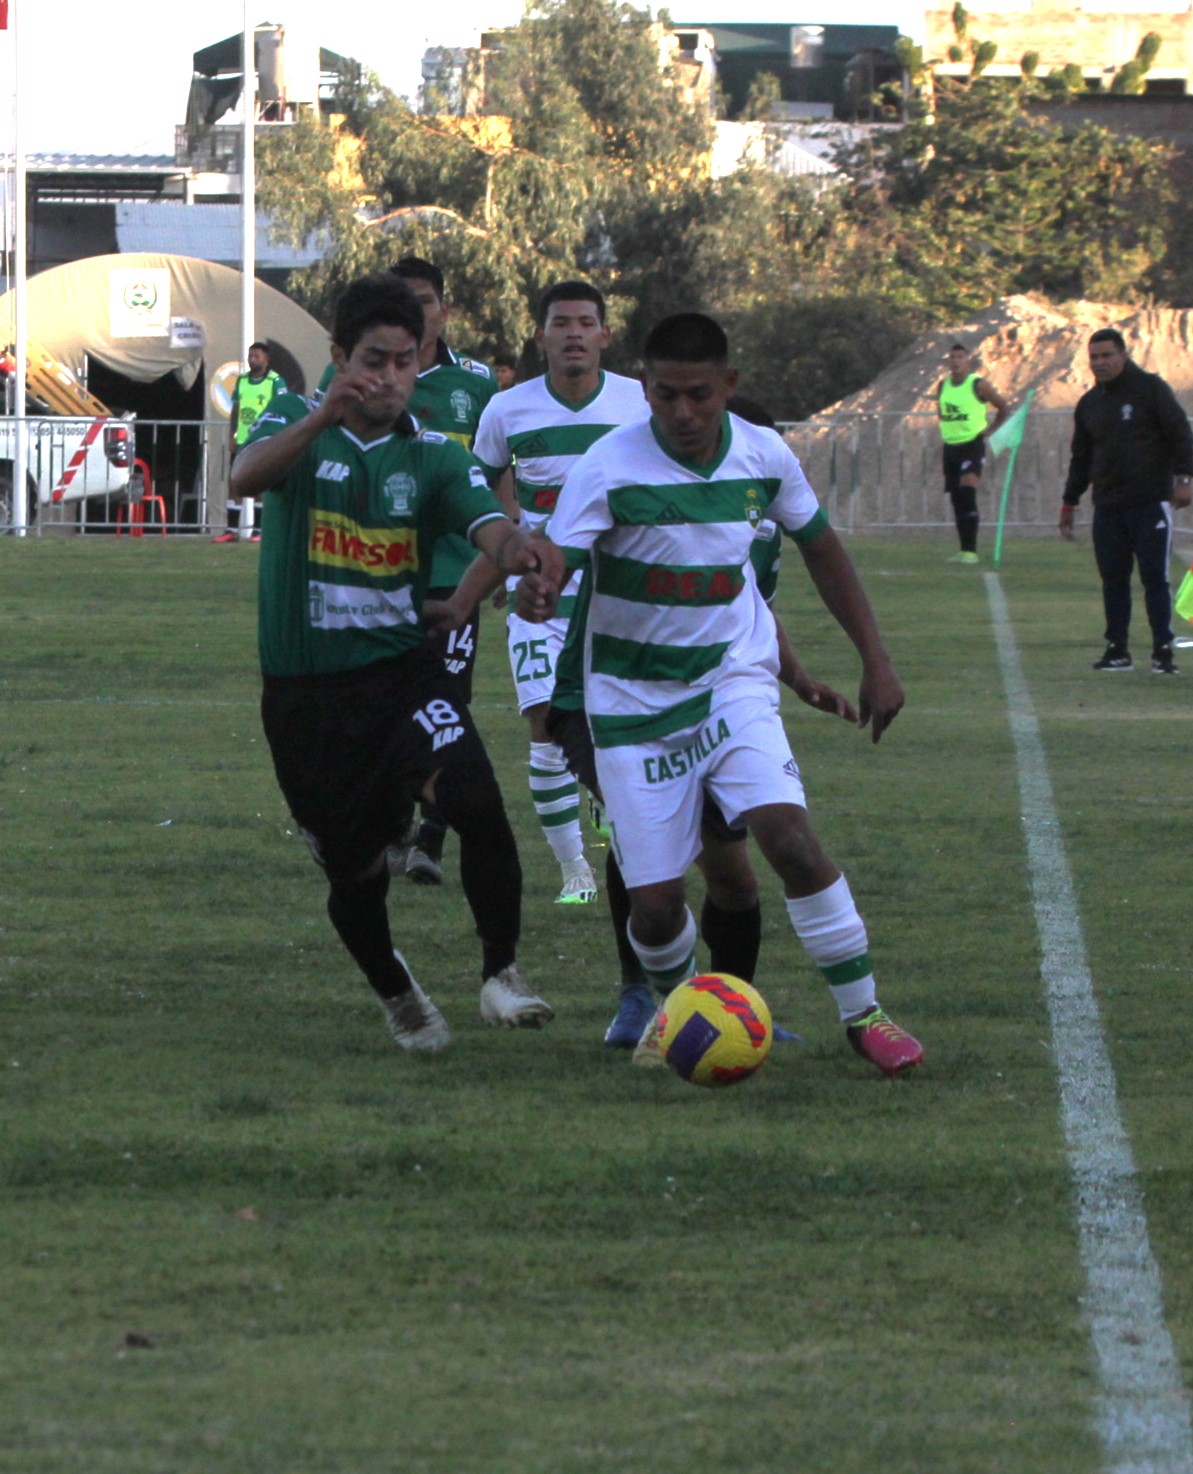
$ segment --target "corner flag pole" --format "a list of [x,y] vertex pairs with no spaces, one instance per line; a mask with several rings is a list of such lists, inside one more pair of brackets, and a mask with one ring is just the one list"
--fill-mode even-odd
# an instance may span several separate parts
[[992,562],[995,569],[1000,567],[1009,494],[1013,479],[1019,449],[1023,439],[1027,417],[1035,392],[1029,389],[1021,406],[1012,417],[989,437],[988,445],[995,457],[1005,449],[1010,449],[1010,454],[1004,480],[997,522],[997,527]]

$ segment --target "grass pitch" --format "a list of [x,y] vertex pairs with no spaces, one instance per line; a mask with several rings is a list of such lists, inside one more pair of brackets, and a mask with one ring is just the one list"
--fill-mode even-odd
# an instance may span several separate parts
[[[928,1064],[912,1078],[888,1083],[847,1050],[826,991],[793,941],[774,882],[764,881],[763,989],[778,1019],[805,1036],[739,1089],[706,1093],[601,1050],[616,978],[605,908],[554,908],[558,874],[534,822],[498,616],[485,619],[476,714],[496,760],[527,871],[522,966],[559,1013],[543,1034],[495,1035],[477,1015],[478,951],[455,877],[438,892],[394,884],[394,934],[458,1036],[446,1058],[404,1058],[324,916],[324,888],[278,796],[257,717],[253,548],[173,540],[0,541],[0,1101],[0,1233],[6,1246],[0,1341],[0,1470],[10,1474],[569,1474],[873,1474],[1087,1474],[1100,1466],[1089,1341],[1008,727],[981,572],[948,566],[945,542],[852,543],[910,698],[880,746],[790,700],[788,721],[818,827],[849,876],[868,924],[884,1004],[925,1042]],[[1187,1376],[1192,1362],[1190,1141],[1182,1021],[1189,980],[1181,880],[1192,805],[1183,772],[1193,677],[1094,676],[1102,623],[1090,550],[1034,541],[1008,547],[1002,581],[1037,710],[1173,1335]],[[780,608],[811,669],[851,690],[857,663],[789,553]]]

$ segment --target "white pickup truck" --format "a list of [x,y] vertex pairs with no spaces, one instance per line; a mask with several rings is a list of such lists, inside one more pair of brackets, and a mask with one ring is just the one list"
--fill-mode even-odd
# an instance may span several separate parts
[[[90,497],[125,496],[129,492],[134,460],[133,417],[102,416],[86,417],[51,415],[26,418],[27,523],[33,523],[39,506],[78,502]],[[17,422],[10,416],[0,416],[0,532],[12,529],[14,515],[14,465]]]
[[[35,341],[30,339],[27,357],[28,371],[26,410],[26,524],[33,524],[40,507],[104,497],[126,498],[137,495],[133,414],[115,415],[86,389],[73,373]],[[12,529],[15,509],[14,482],[17,424],[12,415],[12,382],[16,363],[10,346],[0,346],[0,534]]]

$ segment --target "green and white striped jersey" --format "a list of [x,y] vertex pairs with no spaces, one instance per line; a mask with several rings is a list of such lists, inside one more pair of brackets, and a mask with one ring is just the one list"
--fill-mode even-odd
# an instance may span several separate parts
[[751,555],[758,529],[768,519],[797,541],[809,541],[824,533],[829,523],[795,456],[775,433],[725,415],[719,455],[711,465],[699,466],[677,459],[660,442],[649,420],[611,433],[572,470],[549,526],[550,537],[564,549],[571,568],[590,560],[592,589],[584,649],[584,701],[596,747],[622,746],[667,736],[700,724],[735,695],[742,677],[774,681],[778,667],[774,622],[758,591]]
[[574,404],[554,394],[545,375],[495,395],[484,408],[472,449],[493,483],[512,463],[523,522],[530,531],[544,524],[552,512],[564,480],[574,463],[612,429],[647,418],[649,411],[640,382],[634,379],[602,371],[599,388],[587,400]]

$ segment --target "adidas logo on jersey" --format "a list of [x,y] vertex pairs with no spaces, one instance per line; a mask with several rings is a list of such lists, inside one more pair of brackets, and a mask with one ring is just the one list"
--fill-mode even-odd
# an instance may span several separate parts
[[669,503],[654,519],[656,525],[671,525],[687,523],[688,519],[682,511],[673,503]]
[[516,446],[517,454],[523,457],[545,455],[550,454],[550,443],[543,435],[538,434],[525,441],[519,441]]
[[348,479],[351,473],[349,466],[335,461],[325,459],[320,465],[316,473],[316,479],[328,480],[339,483]]

